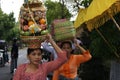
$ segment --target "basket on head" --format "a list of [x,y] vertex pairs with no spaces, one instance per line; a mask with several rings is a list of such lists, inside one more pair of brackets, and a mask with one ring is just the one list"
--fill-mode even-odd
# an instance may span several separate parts
[[29,39],[28,44],[28,48],[34,49],[35,48],[40,48],[41,44],[41,41],[38,39]]
[[28,48],[40,48],[41,44],[41,42],[43,42],[45,40],[46,36],[21,36],[21,39],[23,43],[27,44]]
[[[52,28],[53,26],[53,31],[54,39],[57,41],[61,41],[68,40],[69,38],[69,40],[74,38],[76,34],[76,31],[73,25],[73,22],[70,21],[66,19],[57,19],[59,20],[55,20],[54,19],[53,24]],[[64,36],[63,37],[63,35],[64,35]]]

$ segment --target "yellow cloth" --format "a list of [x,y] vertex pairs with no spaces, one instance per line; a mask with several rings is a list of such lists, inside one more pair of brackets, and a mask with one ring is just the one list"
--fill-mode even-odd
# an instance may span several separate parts
[[87,10],[88,9],[80,9],[75,22],[74,23],[74,27],[77,28],[83,23],[85,22],[84,18],[86,14]]
[[113,5],[111,4],[113,4],[117,1],[119,0],[93,0],[93,1],[88,8],[85,9],[81,11],[79,11],[78,15],[75,22],[74,23],[75,28],[81,27],[79,26],[85,22],[87,22],[87,21],[92,19],[95,18],[103,13]]

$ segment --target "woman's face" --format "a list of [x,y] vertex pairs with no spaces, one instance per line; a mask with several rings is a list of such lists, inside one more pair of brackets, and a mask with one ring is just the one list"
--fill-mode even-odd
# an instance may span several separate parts
[[69,55],[72,51],[72,49],[69,44],[65,43],[62,47],[62,50],[68,51],[67,52]]
[[28,58],[30,62],[31,63],[36,65],[40,64],[40,62],[42,58],[42,54],[41,50],[37,49],[33,51],[28,55]]

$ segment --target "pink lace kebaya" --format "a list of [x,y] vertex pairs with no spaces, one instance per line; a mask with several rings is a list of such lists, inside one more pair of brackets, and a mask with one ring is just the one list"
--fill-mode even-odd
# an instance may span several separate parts
[[25,72],[27,67],[29,63],[23,64],[18,67],[13,78],[13,80],[46,80],[46,78],[47,74],[57,69],[58,68],[67,60],[65,52],[61,53],[59,53],[58,57],[59,56],[56,60],[44,63],[39,65],[39,69],[37,70],[33,73],[29,73]]

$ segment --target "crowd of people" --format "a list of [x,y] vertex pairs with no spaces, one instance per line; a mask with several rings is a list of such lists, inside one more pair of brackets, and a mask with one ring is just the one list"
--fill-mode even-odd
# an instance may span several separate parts
[[[36,45],[35,49],[33,46],[32,48],[28,47],[27,52],[27,58],[29,61],[28,63],[24,63],[20,65],[17,66],[18,52],[18,46],[16,44],[16,40],[13,41],[13,46],[11,52],[11,73],[13,73],[13,70],[16,69],[16,70],[13,76],[13,80],[48,80],[79,80],[78,74],[77,72],[80,65],[82,63],[89,61],[91,58],[92,57],[89,51],[90,50],[86,50],[79,44],[80,42],[79,40],[75,39],[73,41],[69,40],[61,41],[62,42],[54,41],[54,40],[50,34],[47,34],[46,36],[46,40],[40,44]],[[73,54],[76,48],[80,50],[81,52],[81,54]],[[15,53],[17,54],[14,54]]]

